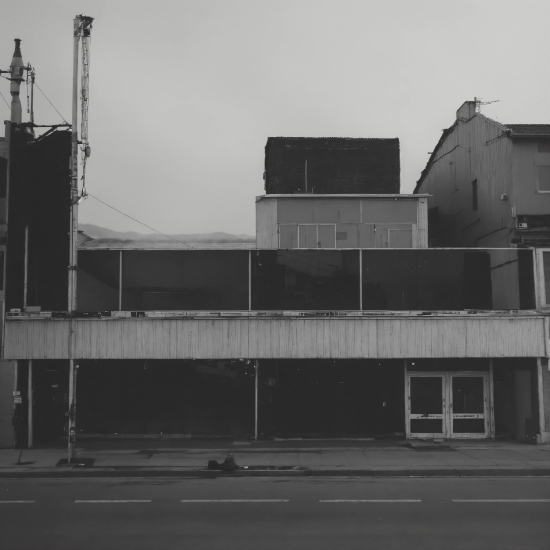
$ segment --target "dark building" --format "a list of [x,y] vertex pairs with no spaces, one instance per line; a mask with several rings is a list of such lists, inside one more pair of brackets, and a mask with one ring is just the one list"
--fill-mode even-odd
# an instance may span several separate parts
[[[9,223],[6,274],[6,310],[28,306],[39,306],[44,310],[67,310],[67,270],[69,265],[70,183],[69,165],[71,148],[71,135],[69,131],[56,131],[34,139],[18,125],[12,124],[10,176],[8,215]],[[27,300],[24,304],[24,284],[27,280]],[[27,256],[27,273],[25,276],[25,256]],[[27,253],[25,241],[27,227]]]
[[269,137],[265,149],[265,194],[290,194],[299,193],[328,194],[396,194],[400,192],[400,160],[399,139],[361,138],[319,138]]

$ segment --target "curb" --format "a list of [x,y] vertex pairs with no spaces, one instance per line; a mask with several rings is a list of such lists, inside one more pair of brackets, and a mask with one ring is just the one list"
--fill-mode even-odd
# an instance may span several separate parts
[[162,477],[208,479],[231,477],[396,477],[517,477],[543,477],[550,476],[550,468],[500,469],[457,469],[417,470],[413,469],[393,470],[340,470],[325,469],[321,470],[302,469],[284,470],[239,470],[232,472],[223,472],[216,470],[183,470],[165,469],[161,470],[121,468],[79,468],[63,469],[54,468],[40,471],[0,472],[0,479],[32,479],[55,478],[102,478],[125,477]]

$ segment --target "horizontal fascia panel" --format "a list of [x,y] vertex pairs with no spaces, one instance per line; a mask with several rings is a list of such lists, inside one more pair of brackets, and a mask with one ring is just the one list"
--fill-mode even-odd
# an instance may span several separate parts
[[[81,319],[73,321],[75,330],[74,357],[78,359],[157,359],[312,358],[348,359],[353,358],[412,358],[493,357],[541,357],[547,355],[543,317],[522,318],[490,317],[464,318],[355,318],[251,318],[239,319],[173,319],[123,318]],[[68,359],[70,321],[61,319],[12,320],[6,321],[5,359]]]

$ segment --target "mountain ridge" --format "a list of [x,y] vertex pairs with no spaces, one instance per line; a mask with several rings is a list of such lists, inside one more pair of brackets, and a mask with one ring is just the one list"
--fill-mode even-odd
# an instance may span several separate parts
[[171,234],[167,236],[161,234],[155,233],[146,234],[133,231],[119,231],[89,223],[79,223],[79,231],[95,240],[126,241],[135,241],[162,242],[175,240],[186,243],[197,242],[214,243],[219,242],[223,243],[232,242],[238,243],[255,242],[255,236],[244,234],[234,234],[223,232],[197,233],[185,234]]

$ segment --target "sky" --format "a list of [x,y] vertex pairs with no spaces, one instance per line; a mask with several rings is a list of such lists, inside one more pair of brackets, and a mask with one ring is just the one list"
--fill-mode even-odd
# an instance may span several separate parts
[[[86,187],[93,196],[165,234],[217,232],[255,234],[255,196],[263,194],[264,147],[268,136],[399,138],[401,154],[401,192],[410,194],[443,130],[453,123],[458,106],[477,97],[488,103],[480,112],[503,123],[550,123],[550,2],[546,0],[328,0],[131,0],[19,0],[3,3],[0,24],[0,69],[9,68],[16,38],[20,38],[24,62],[35,66],[37,83],[64,118],[70,121],[72,81],[72,19],[78,14],[93,16],[90,74],[89,136],[92,152],[87,167]],[[151,231],[90,197],[81,203],[79,220],[121,231]],[[35,120],[39,125],[64,122],[39,91],[35,92]],[[0,91],[9,102],[9,81],[0,79]],[[0,96],[0,117],[9,120],[9,110]],[[26,89],[23,85],[21,97],[26,118]]]

